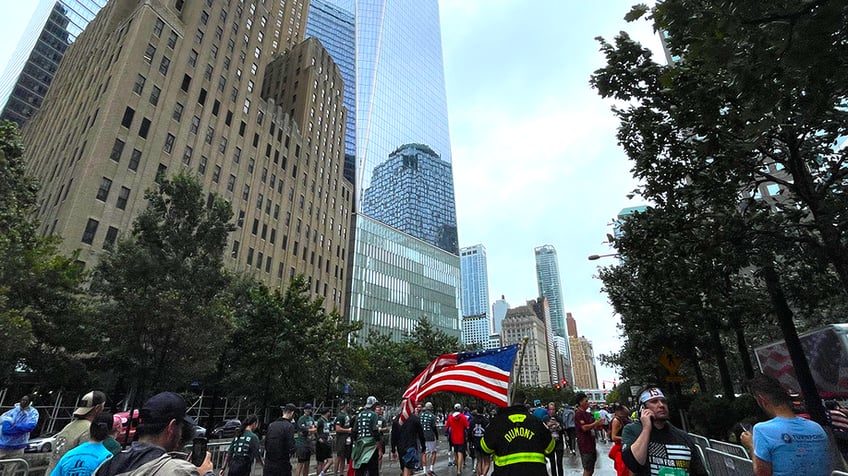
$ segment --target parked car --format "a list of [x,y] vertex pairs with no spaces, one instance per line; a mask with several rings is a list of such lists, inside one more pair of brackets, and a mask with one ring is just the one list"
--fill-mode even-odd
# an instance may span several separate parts
[[196,424],[195,428],[195,432],[194,436],[195,438],[200,437],[207,437],[207,432],[206,428]]
[[137,409],[133,411],[133,418],[129,428],[129,438],[127,441],[127,427],[129,419],[129,412],[119,412],[115,414],[121,418],[123,430],[116,438],[117,441],[123,445],[128,444],[134,440],[135,433],[139,422],[139,410]]
[[27,446],[24,450],[25,453],[48,453],[52,451],[55,445],[55,433],[50,433],[36,438],[30,439]]
[[230,420],[227,420],[219,424],[212,430],[210,434],[212,439],[230,438],[234,437],[241,424],[240,420],[234,419]]

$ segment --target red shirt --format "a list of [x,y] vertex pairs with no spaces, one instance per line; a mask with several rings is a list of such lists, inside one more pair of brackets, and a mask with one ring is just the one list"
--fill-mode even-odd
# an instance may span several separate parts
[[449,416],[446,422],[446,430],[450,436],[450,442],[455,445],[465,444],[466,432],[469,427],[469,422],[465,415],[460,412],[455,412]]
[[578,408],[575,414],[575,421],[577,441],[580,453],[592,453],[596,451],[595,440],[591,430],[583,430],[583,425],[592,424],[595,420],[592,414],[584,410]]

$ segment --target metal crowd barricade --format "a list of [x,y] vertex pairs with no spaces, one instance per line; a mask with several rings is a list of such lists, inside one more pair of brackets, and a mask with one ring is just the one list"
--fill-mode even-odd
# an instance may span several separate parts
[[751,460],[717,450],[713,448],[704,448],[704,452],[711,476],[754,476],[753,464]]
[[746,449],[742,446],[717,440],[709,439],[710,447],[719,451],[747,459],[751,459]]
[[711,447],[710,442],[706,437],[693,433],[688,433],[688,435],[692,438],[694,442],[702,448],[707,448]]
[[7,476],[28,476],[29,472],[29,464],[25,459],[19,458],[13,458],[9,459],[4,459],[0,460],[0,475]]

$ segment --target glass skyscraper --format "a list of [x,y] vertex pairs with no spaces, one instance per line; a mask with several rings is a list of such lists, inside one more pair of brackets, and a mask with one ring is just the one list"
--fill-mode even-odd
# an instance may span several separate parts
[[340,70],[344,83],[344,97],[343,102],[348,111],[346,124],[345,145],[345,162],[344,175],[351,183],[355,183],[356,155],[356,93],[355,58],[355,26],[352,2],[331,2],[320,0],[311,0],[307,21],[306,36],[317,38],[328,52]]
[[537,282],[539,294],[547,298],[550,309],[552,329],[554,334],[565,337],[567,335],[561,283],[556,250],[552,245],[544,245],[534,248],[535,255]]
[[[389,333],[394,339],[411,330],[420,318],[429,319],[436,328],[452,336],[460,337],[460,276],[450,147],[438,4],[437,0],[324,0],[311,8],[310,23],[323,3],[353,13],[355,37],[355,121],[357,213],[351,291],[350,319],[364,323],[363,335],[372,330]],[[313,33],[334,55],[331,47],[334,28],[326,27]],[[382,246],[388,247],[392,252],[380,252]],[[341,21],[325,16],[324,21]]]
[[488,274],[486,248],[481,243],[467,247],[463,247],[460,251],[460,255],[462,279],[462,316],[485,315],[489,323],[489,307]]
[[0,79],[0,119],[16,122],[19,126],[23,126],[40,107],[66,50],[105,4],[107,0],[42,0],[34,13],[30,23]]

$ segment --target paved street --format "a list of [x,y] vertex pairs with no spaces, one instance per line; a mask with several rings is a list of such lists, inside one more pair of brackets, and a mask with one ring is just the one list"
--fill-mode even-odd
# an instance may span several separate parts
[[[599,442],[597,443],[598,453],[598,460],[594,474],[597,476],[616,476],[612,461],[607,455],[611,445]],[[443,437],[439,442],[439,451],[436,464],[436,472],[438,476],[454,476],[456,473],[454,467],[449,467],[447,457],[447,443]],[[579,455],[571,456],[570,454],[566,454],[563,459],[564,472],[565,476],[582,475],[582,467]],[[385,457],[381,474],[387,476],[396,476],[400,474],[400,470],[396,461],[390,461],[388,455]],[[474,476],[474,467],[470,460],[462,472],[462,476]],[[423,471],[415,474],[420,475],[424,474]]]

